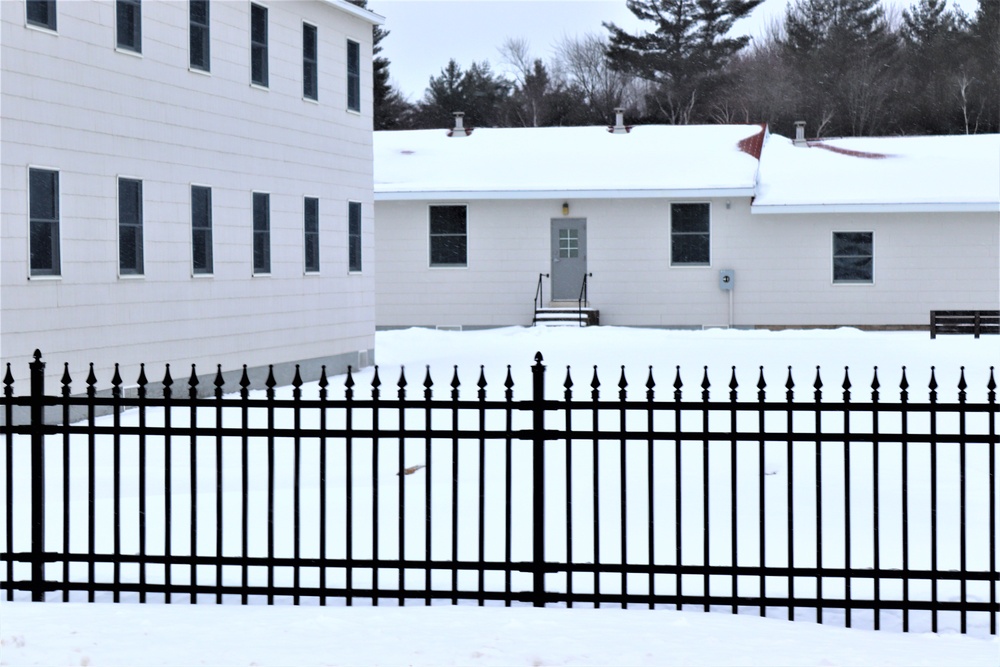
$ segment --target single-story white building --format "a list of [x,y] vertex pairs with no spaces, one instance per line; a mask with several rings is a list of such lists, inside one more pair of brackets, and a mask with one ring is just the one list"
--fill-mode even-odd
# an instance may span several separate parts
[[478,327],[531,324],[538,306],[577,306],[583,291],[602,324],[671,327],[731,326],[744,327],[825,326],[926,327],[931,309],[995,309],[1000,301],[1000,136],[797,141],[769,134],[764,126],[748,125],[624,127],[620,120],[615,127],[430,130],[375,133],[376,262],[376,324],[381,328],[413,326]]
[[232,382],[246,363],[257,387],[273,363],[278,382],[287,383],[299,362],[307,379],[316,379],[321,363],[332,373],[371,362],[374,345],[372,138],[372,27],[383,19],[344,0],[317,0],[291,3],[134,1],[64,2],[27,0],[2,4],[2,288],[2,355],[23,394],[33,350],[43,351],[49,390],[56,391],[66,362],[78,393],[86,389],[87,365],[93,361],[100,390],[108,388],[116,362],[127,386],[134,385],[142,362],[150,382],[160,380],[168,362],[178,383],[185,381],[196,363],[206,392],[219,363]]

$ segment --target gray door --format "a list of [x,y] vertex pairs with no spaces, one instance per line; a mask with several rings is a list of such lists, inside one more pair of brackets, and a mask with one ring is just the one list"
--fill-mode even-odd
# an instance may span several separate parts
[[551,220],[551,254],[552,258],[551,279],[552,300],[578,300],[583,279],[587,270],[586,257],[586,219],[559,218]]

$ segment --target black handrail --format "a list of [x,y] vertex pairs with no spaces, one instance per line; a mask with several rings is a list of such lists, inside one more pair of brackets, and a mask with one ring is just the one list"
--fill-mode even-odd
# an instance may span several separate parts
[[592,277],[592,273],[585,273],[583,279],[581,289],[578,300],[578,318],[579,326],[586,326],[589,322],[589,313],[586,324],[584,323],[583,316],[583,307],[585,303],[588,303],[588,277]]
[[543,307],[544,302],[543,295],[543,277],[549,277],[549,273],[539,273],[534,300],[534,304],[532,326],[534,326],[537,320],[537,313],[539,308]]

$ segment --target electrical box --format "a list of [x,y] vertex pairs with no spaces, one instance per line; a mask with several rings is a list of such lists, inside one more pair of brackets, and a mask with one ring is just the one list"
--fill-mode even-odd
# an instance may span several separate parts
[[719,271],[719,286],[721,290],[730,291],[734,289],[735,279],[735,271],[730,269],[724,269]]

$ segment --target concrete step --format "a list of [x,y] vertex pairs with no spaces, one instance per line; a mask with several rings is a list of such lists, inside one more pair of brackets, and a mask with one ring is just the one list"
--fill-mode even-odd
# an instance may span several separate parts
[[588,307],[581,310],[576,304],[572,306],[539,308],[535,311],[534,324],[559,324],[579,326],[595,325],[599,323],[599,313],[597,309]]

